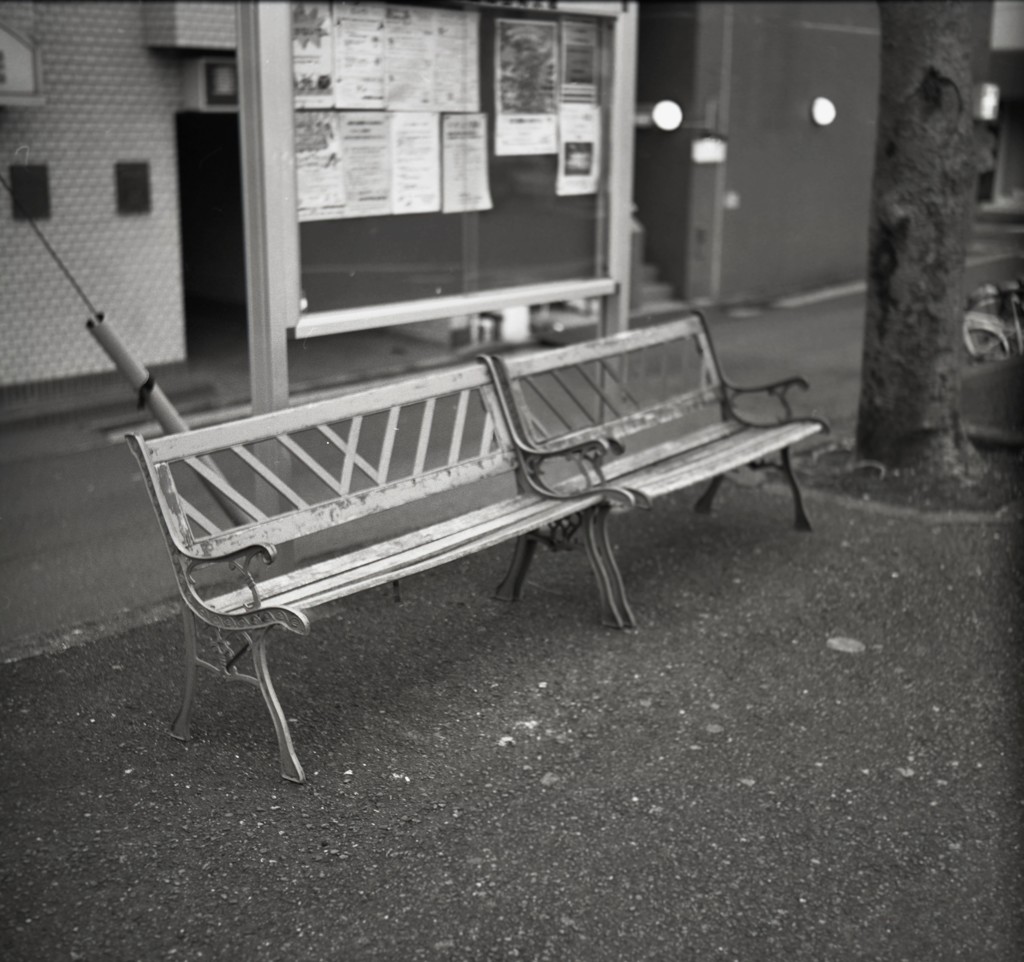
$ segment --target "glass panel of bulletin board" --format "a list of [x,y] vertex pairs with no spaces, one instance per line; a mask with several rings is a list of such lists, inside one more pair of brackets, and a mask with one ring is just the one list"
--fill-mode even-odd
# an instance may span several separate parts
[[337,311],[527,285],[606,277],[608,107],[611,78],[611,23],[608,17],[579,15],[568,5],[462,3],[430,6],[366,2],[301,2],[292,4],[295,144],[302,289],[308,313]]

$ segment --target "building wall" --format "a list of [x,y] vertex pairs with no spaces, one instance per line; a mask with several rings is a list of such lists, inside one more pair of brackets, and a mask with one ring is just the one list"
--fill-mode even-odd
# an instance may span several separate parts
[[[879,67],[879,39],[876,4],[862,2],[643,3],[640,7],[638,100],[676,99],[684,109],[684,128],[674,132],[638,130],[635,190],[639,216],[646,229],[646,255],[681,296],[694,302],[764,300],[784,293],[864,276]],[[727,151],[724,163],[696,164],[690,159],[693,142],[707,133],[725,139]],[[834,101],[839,115],[831,128],[815,128],[810,121],[810,102],[817,95]]]
[[[721,296],[727,299],[761,299],[785,292],[822,286],[864,276],[879,77],[879,33],[875,3],[736,3],[733,7],[731,88],[728,93],[728,145],[722,230]],[[813,125],[810,104],[819,95],[829,98],[837,108],[836,122],[826,128]]]
[[[692,136],[688,129],[669,133],[652,127],[637,129],[635,137],[635,170],[634,197],[638,218],[645,228],[645,261],[658,267],[660,277],[680,292],[690,289],[685,252],[693,214],[690,205],[691,179],[690,148]],[[700,11],[697,3],[657,3],[643,5],[640,12],[638,40],[637,103],[651,105],[661,100],[671,100],[681,105],[687,126],[702,119],[707,106],[699,97],[698,83]]]
[[[104,312],[134,355],[146,365],[179,361],[185,357],[174,118],[182,97],[178,55],[146,47],[141,3],[105,2],[3,3],[0,18],[35,41],[42,53],[45,106],[0,109],[0,170],[6,175],[15,164],[44,164],[48,166],[51,216],[38,224],[97,309]],[[0,355],[0,388],[112,370],[112,365],[85,329],[88,310],[58,269],[26,221],[14,219],[9,201],[0,205],[0,262],[4,276],[0,291],[0,329],[5,340]],[[150,164],[151,213],[123,215],[117,213],[114,166],[121,161],[144,161]]]
[[231,0],[207,0],[203,2],[174,2],[170,0],[147,0],[143,5],[144,27],[146,41],[150,46],[159,47],[231,51],[235,49],[237,36],[236,17],[236,3]]

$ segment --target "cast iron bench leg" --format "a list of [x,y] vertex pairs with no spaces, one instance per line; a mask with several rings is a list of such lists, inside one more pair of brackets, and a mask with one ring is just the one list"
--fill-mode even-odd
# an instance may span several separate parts
[[190,718],[196,689],[197,667],[197,630],[195,614],[182,602],[181,609],[184,633],[185,673],[181,706],[171,728],[172,736],[186,742],[190,736]]
[[711,481],[694,506],[694,510],[699,513],[706,514],[711,511],[713,501],[717,492],[724,480],[724,475],[716,475]]
[[601,602],[602,620],[605,625],[618,628],[636,628],[636,619],[627,599],[624,583],[612,549],[608,533],[608,520],[611,510],[611,506],[604,503],[586,511],[585,543],[598,586]]
[[272,719],[278,740],[282,777],[300,784],[305,782],[304,772],[295,752],[286,719],[271,680],[267,658],[267,639],[268,630],[253,639],[252,658],[261,691]]
[[795,510],[795,526],[797,530],[806,531],[811,531],[812,527],[803,505],[802,495],[795,475],[792,468],[788,446],[780,452],[783,472],[788,482],[793,495]]
[[495,592],[495,597],[504,601],[515,601],[521,598],[527,574],[537,547],[537,538],[531,533],[517,538],[509,568],[504,579],[498,586]]

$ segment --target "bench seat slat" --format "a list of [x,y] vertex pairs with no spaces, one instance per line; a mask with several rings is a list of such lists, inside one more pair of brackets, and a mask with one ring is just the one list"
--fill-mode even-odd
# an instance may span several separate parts
[[[550,501],[542,502],[530,495],[520,495],[414,532],[305,566],[295,571],[260,581],[260,593],[264,604],[309,608],[446,563],[536,529],[601,502],[599,494],[570,503]],[[210,607],[227,614],[240,613],[253,598],[247,589],[241,589],[207,600]]]
[[671,453],[672,444],[665,444],[638,455],[630,466],[628,457],[606,465],[606,476],[613,482],[619,479],[652,498],[695,484],[743,466],[811,436],[821,430],[817,422],[803,421],[767,428],[741,427],[701,445],[683,445],[681,450]]
[[287,512],[212,536],[196,538],[191,548],[203,557],[216,557],[257,542],[280,544],[323,531],[375,512],[397,506],[407,500],[424,498],[504,472],[512,472],[512,461],[509,452],[499,451],[474,461],[461,463],[416,477],[397,480],[384,487],[371,488],[304,509]]

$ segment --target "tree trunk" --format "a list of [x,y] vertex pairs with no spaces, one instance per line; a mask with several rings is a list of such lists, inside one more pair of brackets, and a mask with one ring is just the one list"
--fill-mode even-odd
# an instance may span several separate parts
[[869,242],[867,306],[856,442],[859,457],[936,474],[961,473],[972,451],[960,423],[960,375],[962,360],[963,278],[975,187],[968,2],[880,0],[881,78]]

